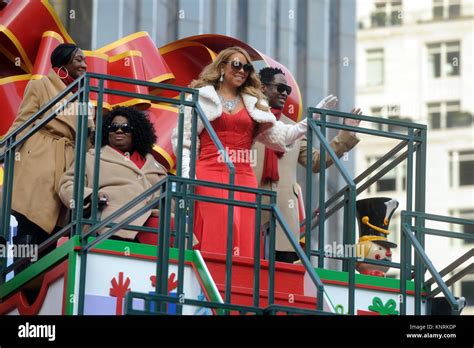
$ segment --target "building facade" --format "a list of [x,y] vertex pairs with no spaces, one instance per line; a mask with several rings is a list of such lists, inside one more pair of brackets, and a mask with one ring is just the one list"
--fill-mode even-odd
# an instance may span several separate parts
[[[473,64],[474,2],[470,0],[371,1],[358,1],[357,72],[357,104],[370,114],[390,119],[401,119],[428,125],[426,192],[426,212],[474,220],[474,113]],[[391,228],[392,233],[389,238],[399,243],[399,212],[406,207],[406,163],[401,163],[365,192],[364,197],[385,196],[395,198],[401,202]],[[439,271],[474,247],[474,243],[440,237],[428,237],[426,241],[426,252]],[[392,148],[397,142],[385,138],[365,136],[361,142],[356,161],[358,174]],[[470,274],[452,286],[455,296],[465,296],[471,305],[463,313],[474,313],[474,274]],[[430,227],[474,233],[472,228],[442,224],[426,224]],[[392,270],[391,276],[396,276],[396,272]]]

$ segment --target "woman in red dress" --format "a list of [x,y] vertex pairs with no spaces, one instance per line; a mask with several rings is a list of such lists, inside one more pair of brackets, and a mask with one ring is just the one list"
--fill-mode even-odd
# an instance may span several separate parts
[[[191,87],[199,89],[199,103],[236,168],[235,185],[257,188],[257,181],[251,166],[255,164],[255,156],[252,156],[251,147],[254,141],[260,141],[274,150],[286,152],[294,141],[306,133],[306,120],[294,125],[287,125],[277,120],[270,110],[261,89],[261,85],[252,65],[250,57],[246,51],[239,47],[231,47],[220,52],[215,61],[204,68],[198,79],[191,82]],[[195,234],[200,243],[200,250],[222,254],[226,253],[228,207],[224,204],[201,202],[197,201],[195,207]],[[196,165],[196,179],[229,184],[229,172],[225,163],[223,154],[219,152],[201,122],[198,122],[198,155]],[[255,210],[250,208],[234,207],[233,226],[233,256],[254,257]],[[182,172],[183,177],[189,177],[191,137],[191,109],[186,107],[184,126]],[[228,191],[219,189],[204,187],[196,187],[196,194],[222,198],[228,198]],[[255,202],[255,195],[234,191],[234,199],[242,201]],[[177,127],[173,132],[172,143],[177,154]]]

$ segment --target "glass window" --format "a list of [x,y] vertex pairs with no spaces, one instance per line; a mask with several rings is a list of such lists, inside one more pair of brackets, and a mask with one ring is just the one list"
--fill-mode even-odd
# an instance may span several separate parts
[[381,27],[399,25],[402,23],[402,0],[380,0],[375,2],[375,7],[371,15],[371,27]]
[[433,0],[433,18],[437,20],[439,19],[443,19],[444,15],[444,7],[443,0]]
[[384,2],[376,2],[375,5],[375,9],[374,13],[372,13],[371,17],[371,21],[372,27],[384,27],[386,22],[386,3]]
[[[381,178],[373,185],[369,189],[370,193],[382,192],[395,191],[404,191],[406,183],[406,163],[401,163],[387,173]],[[368,157],[367,161],[369,167],[382,157]],[[390,160],[381,165],[381,168],[387,167],[385,166],[390,163]]]
[[462,126],[462,121],[460,125],[459,122],[463,120],[460,116],[460,103],[459,101],[456,101],[452,102],[447,102],[446,105],[446,127],[448,128],[452,128]]
[[446,46],[446,72],[447,76],[455,76],[459,75],[459,63],[460,55],[460,47],[459,42],[453,42],[451,43],[447,43]]
[[429,67],[430,77],[435,78],[440,77],[441,75],[441,44],[430,44],[429,46],[428,44],[428,48],[429,62],[428,60]]
[[461,110],[460,101],[449,101],[447,102],[442,102],[428,103],[427,105],[428,119],[431,129],[442,129],[451,128],[470,127],[474,122],[474,118],[472,114],[468,112],[464,112]]
[[400,25],[402,22],[402,2],[400,1],[392,1],[391,6],[391,25]]
[[367,86],[375,86],[382,85],[384,81],[384,53],[383,49],[371,49],[366,51],[367,57]]
[[456,18],[460,17],[461,13],[461,0],[433,0],[433,20],[439,20]]
[[459,185],[461,186],[474,185],[474,151],[460,151],[459,154]]
[[[372,116],[383,117],[383,108],[381,107],[372,107],[371,110],[371,114]],[[377,123],[377,124],[374,123],[370,126],[372,126],[372,128],[381,130],[382,129],[382,125]]]
[[460,0],[449,0],[449,9],[448,14],[449,18],[455,18],[460,17],[461,11],[461,9]]
[[428,61],[429,75],[431,78],[435,78],[451,76],[460,76],[460,45],[459,40],[455,42],[451,42],[430,44],[427,45],[428,55]]
[[429,103],[428,106],[428,118],[429,124],[431,129],[440,129],[441,127],[441,103]]
[[389,191],[395,191],[396,189],[396,169],[394,168],[380,179],[377,181],[377,185],[376,188],[378,192]]
[[474,185],[474,150],[465,150],[461,151],[454,151],[450,152],[450,183],[452,187],[469,186]]
[[[463,219],[474,221],[474,209],[469,209],[467,210],[460,210],[459,213],[459,217]],[[474,235],[474,226],[470,225],[462,225],[461,230],[464,233]],[[464,241],[465,244],[474,244],[474,242],[472,241]]]

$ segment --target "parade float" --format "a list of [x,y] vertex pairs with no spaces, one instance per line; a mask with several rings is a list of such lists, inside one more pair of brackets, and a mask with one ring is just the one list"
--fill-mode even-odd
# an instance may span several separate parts
[[[255,259],[233,256],[230,250],[224,255],[201,252],[192,248],[192,202],[201,198],[193,194],[193,186],[206,183],[180,177],[176,169],[179,162],[171,147],[171,131],[179,122],[182,104],[194,108],[198,117],[201,112],[195,100],[185,102],[184,95],[196,93],[186,87],[221,49],[235,45],[247,49],[256,67],[271,66],[281,68],[293,88],[283,112],[296,121],[305,117],[298,86],[292,74],[280,63],[235,38],[218,35],[202,35],[186,38],[157,48],[147,32],[138,32],[92,51],[86,51],[89,72],[77,82],[78,91],[68,98],[93,104],[98,122],[113,107],[119,105],[134,106],[148,111],[158,136],[153,156],[172,174],[151,191],[161,190],[162,196],[152,203],[160,206],[160,224],[158,229],[134,228],[159,234],[157,245],[107,240],[114,231],[130,223],[130,219],[123,220],[119,215],[145,197],[137,197],[110,219],[85,219],[80,207],[74,208],[72,222],[46,243],[57,243],[57,248],[16,275],[11,260],[3,254],[0,281],[0,315],[106,315],[147,314],[206,315],[237,314],[335,314],[382,315],[431,314],[434,295],[442,292],[452,314],[458,314],[462,308],[424,251],[424,236],[431,232],[423,226],[428,219],[464,224],[473,222],[425,214],[426,125],[361,116],[366,122],[395,124],[407,130],[404,135],[365,128],[354,129],[329,120],[326,116],[338,118],[358,116],[340,112],[310,108],[307,115],[317,111],[323,115],[320,121],[309,121],[308,146],[318,140],[332,158],[347,186],[326,200],[325,191],[325,154],[322,150],[320,179],[319,210],[307,204],[302,225],[307,243],[303,247],[290,234],[270,192],[257,189],[255,193],[270,196],[271,204],[256,203],[254,209],[271,211],[273,223],[282,226],[301,260],[297,265],[275,262],[274,228],[267,242],[266,251],[258,252]],[[5,134],[15,117],[28,81],[42,78],[49,70],[49,56],[59,43],[74,42],[46,0],[19,0],[7,4],[0,9],[0,91],[1,109],[0,134]],[[325,135],[325,128],[344,129],[401,140],[394,150],[358,177],[353,179],[330,148]],[[358,194],[384,175],[379,166],[393,157],[391,168],[407,160],[407,210],[402,212],[400,262],[392,262],[390,251],[395,245],[388,239],[390,218],[397,206],[388,198],[356,202]],[[3,137],[1,141],[3,169],[0,176],[3,185],[1,225],[5,248],[12,248],[11,240],[15,232],[15,221],[10,217],[12,169],[17,138]],[[356,245],[356,214],[360,233],[359,244],[367,246],[366,254],[352,255],[338,253],[329,255],[324,252],[325,220],[341,208],[344,212],[343,245]],[[341,260],[342,270],[326,269],[324,261],[329,258]],[[308,171],[306,201],[311,203],[313,194],[311,175]],[[388,267],[400,268],[400,278],[385,278]],[[78,144],[85,141],[84,122],[79,120]],[[186,209],[172,211],[172,202],[185,201]],[[54,117],[54,112],[44,110],[32,118]],[[112,229],[99,236],[96,232],[106,225]],[[432,281],[424,280],[427,271],[433,275]],[[222,204],[240,204],[234,201],[222,199]],[[83,109],[81,116],[91,116]],[[174,226],[169,222],[174,213]],[[236,189],[229,183],[228,190]]]

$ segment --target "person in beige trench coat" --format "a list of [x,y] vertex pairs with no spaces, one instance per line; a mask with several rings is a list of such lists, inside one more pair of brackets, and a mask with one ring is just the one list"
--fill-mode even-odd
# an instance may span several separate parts
[[[302,202],[300,187],[297,182],[297,166],[298,162],[306,168],[308,152],[306,136],[296,141],[290,151],[283,154],[275,153],[267,153],[268,149],[262,144],[254,144],[253,148],[257,153],[257,159],[254,171],[260,188],[275,191],[277,195],[277,205],[295,238],[299,240],[300,231],[299,210],[299,197]],[[292,120],[281,113],[290,90],[282,69],[268,67],[260,70],[260,76],[262,83],[262,90],[267,97],[272,111],[279,120],[288,124],[295,124]],[[292,263],[299,259],[280,225],[276,224],[276,261]],[[360,140],[352,132],[342,131],[330,142],[333,151],[340,157],[355,146]],[[319,172],[320,160],[320,152],[316,149],[312,149],[313,173]],[[338,99],[329,95],[317,107],[322,108],[333,108]],[[270,221],[270,216],[268,212],[262,212],[262,226]],[[361,121],[346,119],[345,124],[358,125]],[[326,166],[332,165],[331,159],[327,156]],[[360,113],[360,109],[354,109],[352,113]],[[274,158],[275,165],[268,163]]]
[[[62,225],[66,212],[58,196],[57,191],[60,177],[73,161],[77,117],[73,103],[68,110],[61,113],[23,143],[17,150],[15,158],[12,200],[12,213],[18,221],[18,230],[17,235],[14,239],[14,244],[41,244],[58,226]],[[24,95],[17,117],[7,133],[7,136],[24,123],[42,107],[55,97],[77,78],[86,72],[87,66],[83,51],[73,44],[61,44],[53,52],[51,56],[52,68],[48,74],[40,79],[30,81],[27,86]],[[20,139],[26,132],[32,128],[34,124],[17,135],[15,139]],[[41,253],[40,257],[56,247],[52,246]],[[17,267],[17,273],[26,267]]]
[[[106,205],[101,207],[101,219],[105,219],[134,198],[141,194],[166,177],[166,169],[156,161],[151,153],[153,145],[156,141],[156,137],[153,126],[144,113],[131,107],[116,107],[104,122],[102,137],[102,145],[100,154],[99,197],[106,201]],[[93,187],[94,163],[96,154],[94,149],[90,149],[86,155],[85,181],[84,188],[84,202],[85,208],[89,208]],[[64,205],[70,206],[74,199],[73,195],[74,177],[74,165],[61,177],[59,195]],[[110,238],[122,240],[136,240],[137,231],[127,230],[119,230]],[[122,215],[120,220],[129,216],[146,205],[150,200],[159,195],[158,191]],[[130,224],[143,226],[152,213],[150,209],[135,220]],[[103,233],[107,230],[100,230],[99,234]]]

